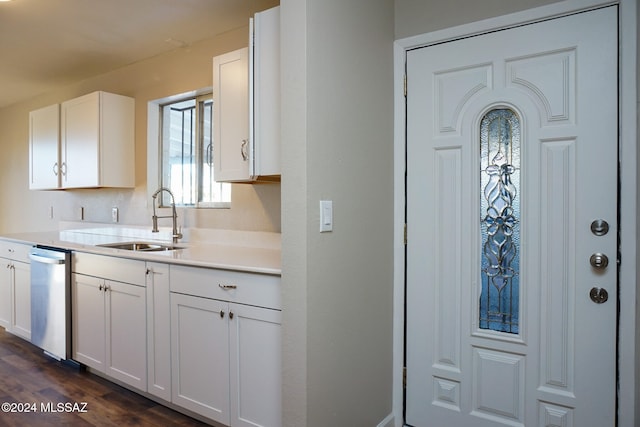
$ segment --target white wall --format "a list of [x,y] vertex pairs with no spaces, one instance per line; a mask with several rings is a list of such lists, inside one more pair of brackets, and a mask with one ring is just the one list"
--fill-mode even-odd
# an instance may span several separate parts
[[480,20],[503,15],[561,1],[562,0],[522,0],[518,1],[488,0],[477,1],[471,0],[449,0],[445,1],[431,0],[395,0],[395,35],[398,39],[430,32]]
[[307,244],[308,213],[310,209],[308,205],[307,134],[308,109],[307,104],[307,2],[298,0],[281,0],[281,106],[282,214],[282,288],[283,310],[282,314],[283,368],[283,426],[307,426],[307,353],[307,316],[308,302],[307,297],[308,265]]
[[[283,142],[284,164],[282,189],[283,235],[284,425],[289,426],[376,426],[392,412],[393,175],[393,0],[282,0],[282,26],[284,82],[283,95]],[[319,200],[334,200],[334,232],[319,233]]]

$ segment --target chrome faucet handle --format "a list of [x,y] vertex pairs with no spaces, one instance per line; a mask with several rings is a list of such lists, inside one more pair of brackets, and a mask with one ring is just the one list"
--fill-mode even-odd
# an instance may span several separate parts
[[165,187],[160,187],[152,194],[153,214],[152,219],[153,223],[153,227],[152,232],[158,232],[158,227],[157,222],[158,218],[169,218],[168,216],[162,216],[158,217],[156,213],[156,203],[157,197],[160,193],[164,191],[168,193],[171,198],[171,202],[172,214],[170,218],[172,218],[173,226],[172,233],[173,243],[177,243],[178,239],[182,238],[181,230],[177,225],[177,212],[175,202],[175,198],[171,190]]

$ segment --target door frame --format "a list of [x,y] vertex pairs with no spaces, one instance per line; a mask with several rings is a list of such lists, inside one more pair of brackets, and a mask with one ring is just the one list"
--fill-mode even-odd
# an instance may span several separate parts
[[620,246],[619,293],[618,348],[618,427],[633,427],[640,423],[640,408],[635,408],[635,403],[640,397],[640,381],[634,380],[640,373],[640,309],[635,306],[640,270],[636,267],[637,249],[636,236],[639,229],[637,198],[638,183],[637,116],[637,9],[636,0],[563,0],[549,5],[407,38],[396,40],[394,44],[394,285],[393,392],[393,422],[385,425],[399,427],[404,425],[403,409],[404,405],[403,373],[405,341],[405,221],[406,119],[404,89],[405,59],[408,50],[511,27],[615,4],[619,6],[619,135],[620,180],[619,201],[620,216],[619,225],[621,232]]

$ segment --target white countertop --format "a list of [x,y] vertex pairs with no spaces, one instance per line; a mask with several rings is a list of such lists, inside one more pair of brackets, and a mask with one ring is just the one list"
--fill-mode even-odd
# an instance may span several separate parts
[[147,229],[118,227],[95,227],[46,232],[28,232],[0,235],[0,239],[9,240],[34,245],[43,245],[76,251],[156,262],[160,262],[277,275],[281,275],[281,252],[279,244],[279,233],[259,233],[225,230],[192,230],[185,233],[189,235],[189,241],[179,241],[176,245],[183,249],[152,252],[135,251],[96,246],[102,244],[136,241],[171,244],[170,233],[164,232],[157,235],[150,235]]

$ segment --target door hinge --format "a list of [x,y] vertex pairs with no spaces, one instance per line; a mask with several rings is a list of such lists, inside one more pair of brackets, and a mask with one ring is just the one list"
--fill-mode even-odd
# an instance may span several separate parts
[[407,245],[407,225],[405,222],[404,227],[404,245]]
[[407,368],[405,367],[403,367],[403,389],[406,389],[407,385]]
[[404,91],[404,95],[406,98],[407,94],[407,78],[406,73],[403,78]]

